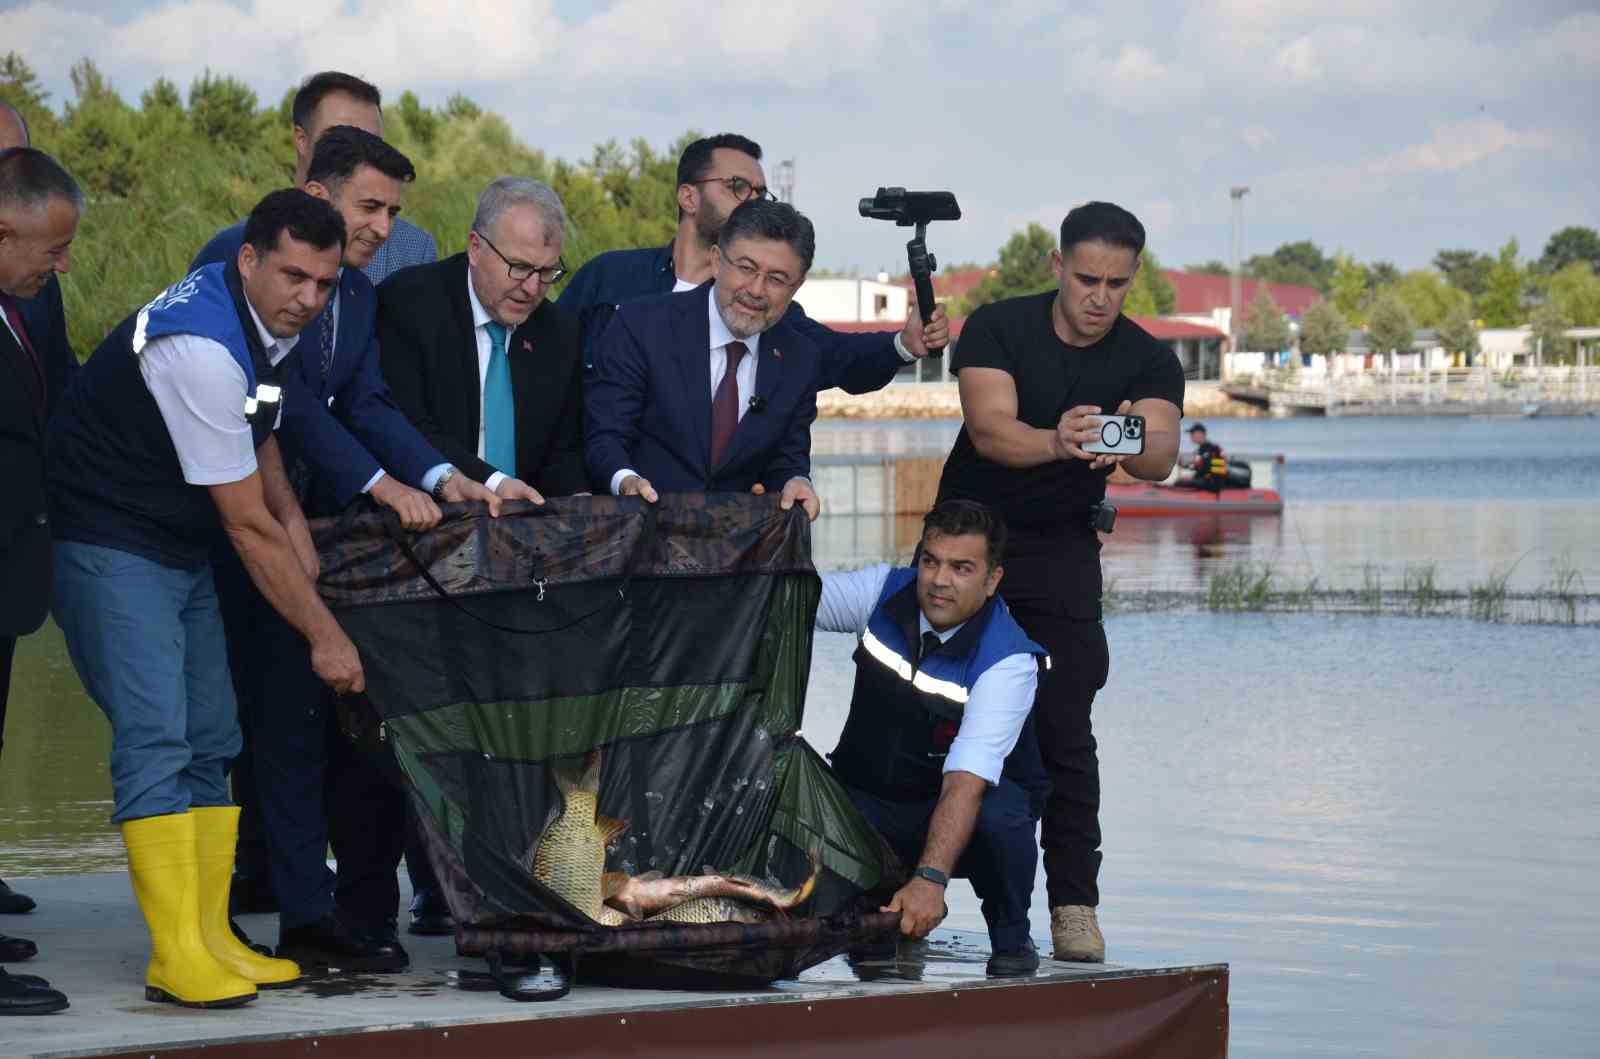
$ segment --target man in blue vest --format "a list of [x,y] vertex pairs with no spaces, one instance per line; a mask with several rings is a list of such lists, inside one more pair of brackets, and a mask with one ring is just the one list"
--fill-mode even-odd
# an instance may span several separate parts
[[[583,326],[586,352],[616,307],[649,295],[689,290],[712,280],[716,267],[715,252],[724,223],[735,208],[746,201],[772,198],[761,167],[762,147],[744,136],[726,133],[693,141],[682,151],[677,170],[678,229],[672,242],[665,246],[609,251],[589,261],[571,277],[557,303],[578,317]],[[798,304],[791,303],[783,320],[818,349],[818,391],[837,386],[856,395],[884,388],[904,365],[948,343],[950,329],[943,308],[938,306],[925,330],[914,302],[902,332],[838,333],[810,319]]]
[[[404,186],[415,176],[408,158],[378,137],[353,126],[327,129],[314,148],[303,190],[331,203],[343,217],[347,236],[338,286],[283,368],[289,401],[279,439],[295,492],[310,516],[335,514],[363,493],[394,512],[407,529],[428,530],[442,517],[434,501],[484,501],[497,513],[500,498],[464,475],[445,475],[451,464],[407,419],[395,404],[380,373],[376,331],[377,293],[360,270],[386,242],[400,211]],[[407,965],[407,955],[381,922],[369,931],[335,914],[335,879],[325,863],[331,829],[323,811],[330,748],[343,749],[331,733],[333,708],[309,664],[303,639],[262,598],[225,542],[220,542],[215,574],[228,636],[231,669],[245,737],[244,754],[234,768],[234,794],[246,812],[255,806],[268,849],[267,866],[279,912],[279,951],[306,966],[333,964],[356,971],[396,971]],[[404,819],[406,802],[390,783],[368,784],[367,770],[354,766],[335,770],[328,796],[337,828],[332,839],[342,882],[348,882],[364,844],[347,836],[385,831],[364,791],[387,791],[380,807]],[[219,232],[197,256],[194,267],[234,259],[242,246],[242,224]]]
[[923,938],[945,917],[944,890],[951,875],[968,877],[981,903],[991,940],[990,976],[1031,975],[1039,962],[1029,931],[1028,913],[1038,856],[1036,827],[1045,794],[1043,768],[1029,718],[1041,669],[1049,658],[1019,627],[996,592],[1003,575],[1004,525],[987,507],[961,499],[938,504],[926,517],[914,568],[875,567],[825,575],[816,623],[823,630],[858,634],[856,681],[846,725],[829,760],[857,808],[877,828],[912,873],[885,910],[900,911],[902,935]]
[[111,332],[70,386],[50,423],[49,496],[54,536],[55,616],[84,687],[111,721],[114,816],[126,842],[132,887],[151,934],[153,954],[146,972],[146,998],[197,1007],[230,1007],[255,999],[257,987],[286,985],[301,973],[291,961],[265,958],[241,944],[230,929],[227,907],[239,813],[229,800],[224,768],[241,743],[210,554],[218,531],[225,533],[261,593],[309,643],[313,670],[342,694],[365,688],[360,656],[316,593],[318,558],[273,437],[284,403],[277,369],[336,286],[345,237],[342,219],[332,206],[297,189],[267,195],[250,214],[237,262],[200,268],[169,288]]

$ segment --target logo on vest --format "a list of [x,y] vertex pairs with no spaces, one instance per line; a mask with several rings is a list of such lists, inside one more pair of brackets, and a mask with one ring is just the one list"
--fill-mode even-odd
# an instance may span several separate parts
[[135,331],[132,341],[132,350],[135,355],[140,354],[147,343],[146,331],[150,315],[191,301],[198,291],[200,271],[196,270],[163,291],[140,310],[137,318]]

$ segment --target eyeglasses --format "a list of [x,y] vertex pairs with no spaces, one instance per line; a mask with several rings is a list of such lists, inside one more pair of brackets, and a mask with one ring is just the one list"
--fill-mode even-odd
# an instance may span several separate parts
[[519,261],[513,261],[505,256],[481,231],[474,229],[475,234],[507,265],[509,279],[521,284],[536,274],[543,285],[552,285],[564,278],[568,271],[563,259],[559,259],[556,265],[542,267]]
[[731,260],[724,258],[724,262],[734,269],[746,285],[768,284],[781,291],[790,289],[796,285],[796,281],[784,272],[763,272],[746,259]]
[[687,182],[693,184],[720,183],[741,203],[753,198],[770,201],[776,201],[776,196],[765,186],[755,185],[743,177],[734,176],[732,177],[711,177]]

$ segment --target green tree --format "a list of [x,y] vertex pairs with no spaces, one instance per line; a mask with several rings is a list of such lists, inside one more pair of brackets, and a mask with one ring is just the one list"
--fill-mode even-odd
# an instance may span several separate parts
[[1333,304],[1320,299],[1308,308],[1301,322],[1300,348],[1303,352],[1328,356],[1343,352],[1347,347],[1349,327],[1345,318]]
[[1595,271],[1600,272],[1600,234],[1590,227],[1570,226],[1562,229],[1551,236],[1536,267],[1542,273],[1555,273],[1573,262],[1585,262]]
[[1378,261],[1364,267],[1367,288],[1375,292],[1396,282],[1400,277],[1400,271],[1392,262]]
[[1450,285],[1474,298],[1481,296],[1486,288],[1489,274],[1496,260],[1485,254],[1465,249],[1450,249],[1437,252],[1433,260],[1434,267],[1442,273]]
[[1385,291],[1375,299],[1370,312],[1369,335],[1370,347],[1377,353],[1408,352],[1412,349],[1416,327],[1415,321],[1402,299],[1394,291]]
[[1564,317],[1572,322],[1570,326],[1600,326],[1600,278],[1586,261],[1572,261],[1551,276],[1546,286],[1547,301],[1556,304]]
[[209,69],[192,83],[189,94],[189,109],[190,119],[201,137],[245,151],[254,144],[260,123],[257,116],[257,96],[244,83],[232,77],[213,75]]
[[1226,276],[1231,275],[1231,270],[1228,265],[1217,259],[1212,259],[1203,263],[1186,265],[1184,271],[1192,273]]
[[1388,288],[1396,294],[1407,307],[1418,327],[1432,328],[1437,326],[1451,310],[1458,308],[1470,308],[1470,298],[1463,292],[1447,284],[1440,273],[1430,270],[1412,270]]
[[1246,262],[1243,270],[1250,276],[1272,282],[1310,286],[1325,292],[1333,276],[1334,264],[1311,240],[1282,244],[1269,255],[1255,255]]
[[1511,239],[1501,249],[1487,279],[1484,292],[1478,300],[1477,311],[1485,326],[1493,328],[1515,327],[1524,322],[1523,293],[1525,282],[1524,272],[1518,262],[1519,248],[1516,239]]
[[1531,354],[1538,353],[1543,364],[1562,363],[1572,359],[1574,354],[1573,341],[1565,336],[1564,332],[1573,326],[1572,320],[1566,316],[1560,305],[1550,300],[1532,309],[1528,320],[1531,330],[1526,342],[1526,350]]
[[1056,236],[1038,223],[1030,223],[1025,230],[1013,234],[999,252],[998,266],[967,297],[963,311],[970,312],[979,306],[1010,297],[1041,292],[1056,286],[1056,281],[1051,265],[1051,254],[1056,248]]
[[1282,311],[1272,298],[1267,288],[1262,284],[1245,314],[1243,339],[1246,349],[1259,352],[1276,353],[1289,348],[1291,337],[1289,324]]
[[0,97],[17,109],[24,117],[36,142],[44,143],[53,141],[58,123],[56,117],[47,104],[49,93],[42,89],[37,75],[17,52],[8,52],[0,58]]
[[1155,254],[1147,248],[1141,256],[1140,266],[1123,307],[1123,312],[1130,316],[1156,316],[1170,314],[1176,306],[1176,291],[1165,275]]
[[1366,270],[1349,255],[1341,254],[1336,257],[1334,274],[1330,286],[1330,299],[1333,306],[1348,323],[1358,323],[1361,319],[1361,313],[1367,299],[1367,283]]
[[1478,332],[1469,306],[1457,305],[1448,312],[1437,328],[1439,342],[1447,352],[1462,354],[1466,359],[1467,366],[1471,366],[1481,351]]

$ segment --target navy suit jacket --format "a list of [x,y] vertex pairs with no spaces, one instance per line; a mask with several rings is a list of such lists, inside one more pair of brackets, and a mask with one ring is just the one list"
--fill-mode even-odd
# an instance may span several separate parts
[[[672,243],[664,247],[609,251],[587,262],[568,280],[557,303],[578,317],[584,328],[585,353],[590,353],[611,312],[617,307],[645,296],[672,292],[676,279],[672,266]],[[855,394],[870,393],[886,386],[904,365],[894,345],[894,332],[860,333],[836,332],[809,318],[797,302],[791,304],[782,322],[805,335],[818,350],[818,390],[838,387]]]
[[[46,420],[80,365],[68,344],[59,283],[53,275],[42,292],[30,299],[17,300],[22,323],[43,370],[44,394],[40,394],[40,375],[29,356],[4,325],[0,325],[0,479],[5,482],[6,501],[0,504],[0,585],[0,639],[30,633],[42,623],[49,607],[52,563],[51,539],[46,502]],[[0,687],[0,703],[4,703],[4,689]]]
[[609,491],[610,479],[619,469],[632,468],[661,492],[747,492],[757,481],[776,492],[792,477],[809,475],[810,428],[816,414],[818,352],[810,336],[785,318],[761,336],[753,400],[760,404],[745,411],[721,464],[710,468],[711,410],[709,305],[711,282],[693,290],[641,299],[619,307],[592,347],[593,361],[585,389],[587,465],[596,491]]
[[[339,283],[338,327],[332,364],[325,380],[321,372],[322,316],[307,325],[280,373],[285,385],[283,421],[277,435],[287,459],[298,456],[314,472],[308,507],[322,514],[338,511],[355,499],[380,468],[405,484],[420,488],[426,471],[448,461],[409,421],[395,403],[381,374],[376,325],[378,300],[372,284],[359,269],[344,268]],[[235,259],[242,244],[243,222],[219,232],[200,252],[190,267]]]

